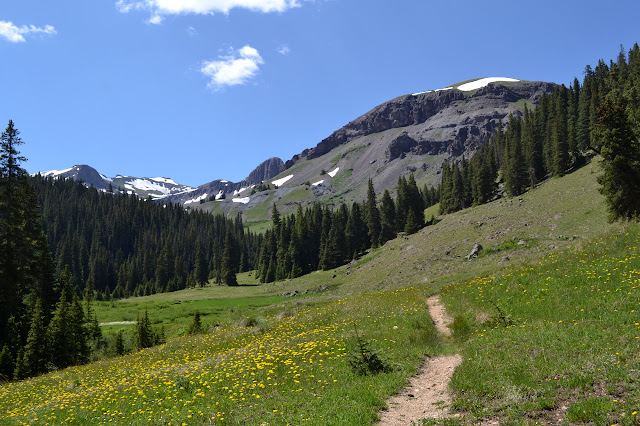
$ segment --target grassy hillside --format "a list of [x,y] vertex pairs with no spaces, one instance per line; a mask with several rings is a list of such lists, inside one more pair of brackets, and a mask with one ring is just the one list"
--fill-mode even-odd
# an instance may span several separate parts
[[[158,347],[0,387],[0,424],[150,424],[373,424],[387,397],[399,390],[427,355],[462,351],[465,360],[451,383],[457,396],[453,406],[472,423],[481,418],[494,418],[524,424],[563,417],[578,423],[591,418],[633,424],[640,401],[637,387],[639,299],[636,271],[640,270],[635,243],[640,233],[637,226],[606,225],[604,207],[595,182],[597,165],[590,165],[564,178],[554,179],[517,199],[505,199],[441,218],[440,222],[414,235],[393,240],[350,265],[274,284],[235,288],[213,287],[102,304],[96,307],[101,322],[126,321],[147,310],[153,323],[164,325],[169,338],[181,334],[196,309],[205,313],[203,320],[210,332],[203,336],[177,337]],[[438,337],[426,310],[425,297],[443,290],[444,301],[456,318],[453,341]],[[382,374],[360,376],[353,371],[351,364],[361,365],[356,348],[359,339],[390,368]],[[484,247],[479,258],[469,261],[465,257],[477,241]],[[241,276],[246,285],[253,281],[249,274]]]

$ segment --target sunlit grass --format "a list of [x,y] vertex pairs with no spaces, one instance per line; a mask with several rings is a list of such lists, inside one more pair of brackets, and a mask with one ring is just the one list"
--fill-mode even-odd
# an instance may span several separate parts
[[[464,362],[454,375],[452,385],[458,396],[453,406],[477,419],[497,415],[505,420],[552,421],[559,416],[577,422],[589,421],[598,424],[638,424],[637,415],[631,414],[640,407],[640,256],[637,245],[640,232],[638,225],[628,225],[626,231],[597,240],[584,248],[553,253],[538,262],[497,275],[481,277],[447,287],[442,294],[445,302],[458,321],[466,324],[472,330],[464,345]],[[500,316],[508,316],[510,325],[500,321]]]

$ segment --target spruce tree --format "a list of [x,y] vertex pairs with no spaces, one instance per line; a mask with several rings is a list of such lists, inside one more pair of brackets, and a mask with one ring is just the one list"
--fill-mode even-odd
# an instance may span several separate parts
[[0,352],[0,382],[4,382],[9,381],[13,378],[15,367],[15,362],[12,355],[8,345],[5,344]]
[[48,327],[48,344],[51,356],[51,360],[53,365],[58,368],[64,368],[73,365],[76,351],[72,326],[71,308],[72,296],[71,284],[72,280],[66,268],[61,275],[60,280],[62,291],[53,316]]
[[84,311],[78,296],[74,292],[72,303],[70,307],[70,332],[73,346],[72,347],[72,353],[73,357],[71,365],[79,365],[87,363],[89,361],[90,349],[88,342],[89,336],[89,331],[87,326],[87,322]]
[[222,281],[229,286],[234,286],[238,285],[236,275],[239,263],[237,243],[234,237],[232,228],[228,228],[226,234],[222,259],[221,271],[222,275]]
[[115,353],[119,356],[124,355],[125,351],[123,332],[121,329],[116,336],[114,346]]
[[194,272],[195,276],[194,276],[197,286],[203,287],[208,283],[208,279],[207,263],[204,250],[199,243],[196,251]]
[[380,245],[382,245],[388,241],[395,238],[397,233],[396,228],[396,220],[395,216],[396,212],[395,204],[388,190],[385,190],[382,197],[381,204],[381,222]]
[[366,210],[365,212],[370,246],[374,248],[378,246],[381,231],[380,214],[376,204],[376,196],[372,180],[369,178],[366,205]]
[[634,128],[627,115],[627,109],[639,108],[635,105],[629,105],[627,100],[623,96],[619,96],[616,100],[607,100],[600,111],[600,118],[592,134],[601,146],[602,166],[603,174],[597,179],[601,186],[600,191],[605,197],[609,212],[609,220],[614,221],[620,219],[637,219],[640,215],[640,144],[638,127]]
[[149,348],[154,345],[155,338],[148,315],[148,311],[145,311],[144,317],[138,317],[136,331],[135,336],[135,346],[139,349]]
[[187,332],[188,335],[193,335],[200,334],[204,332],[204,329],[201,322],[200,313],[199,311],[196,311],[193,320],[188,329]]
[[50,359],[51,354],[47,340],[47,333],[41,301],[38,299],[35,305],[26,344],[24,348],[22,363],[23,362],[22,370],[19,374],[21,378],[38,375],[47,371],[47,365]]

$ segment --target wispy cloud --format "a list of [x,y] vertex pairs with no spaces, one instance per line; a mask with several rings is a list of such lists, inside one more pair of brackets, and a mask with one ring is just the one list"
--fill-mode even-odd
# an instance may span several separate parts
[[31,34],[37,34],[37,33],[49,35],[54,35],[57,33],[54,27],[50,25],[46,25],[45,27],[37,27],[33,25],[24,25],[19,27],[10,22],[4,21],[0,21],[0,38],[3,38],[11,42],[17,43],[26,41],[25,36]]
[[205,61],[200,71],[210,79],[208,87],[216,91],[228,86],[232,86],[245,84],[255,76],[259,70],[259,66],[263,64],[264,62],[258,51],[253,47],[246,45],[238,51],[232,49],[228,55],[222,56],[214,61]]
[[192,26],[189,26],[186,30],[187,34],[191,37],[194,37],[198,35],[198,31]]
[[133,10],[144,10],[150,12],[151,18],[147,21],[150,23],[161,23],[163,15],[192,14],[207,14],[222,13],[227,14],[232,8],[242,8],[262,13],[283,12],[291,8],[300,6],[299,0],[117,0],[116,7],[121,13],[127,13]]
[[287,44],[282,44],[277,48],[277,52],[282,55],[286,55],[285,56],[289,54],[291,50],[290,49]]

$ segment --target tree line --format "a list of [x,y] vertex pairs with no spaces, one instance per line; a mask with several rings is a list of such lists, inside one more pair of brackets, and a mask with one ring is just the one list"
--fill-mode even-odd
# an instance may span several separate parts
[[98,299],[120,298],[172,291],[203,285],[211,278],[220,283],[236,284],[235,279],[229,279],[231,272],[240,272],[253,269],[256,255],[262,236],[247,232],[239,215],[232,219],[199,211],[186,212],[180,205],[171,204],[161,205],[122,193],[104,193],[69,179],[54,179],[37,176],[32,179],[42,211],[42,223],[53,258],[56,274],[68,267],[75,286],[81,293],[86,286],[96,293]]
[[436,203],[438,198],[434,189],[419,189],[414,178],[412,174],[408,177],[399,177],[395,202],[386,189],[378,206],[372,180],[368,182],[367,199],[360,203],[354,201],[349,208],[344,202],[335,210],[317,203],[306,210],[299,206],[295,214],[282,218],[274,203],[272,210],[272,228],[266,231],[256,262],[257,276],[261,282],[266,283],[300,276],[319,269],[328,270],[344,264],[356,258],[369,248],[375,248],[396,237],[398,232],[414,233],[426,225],[424,213],[425,208]]

